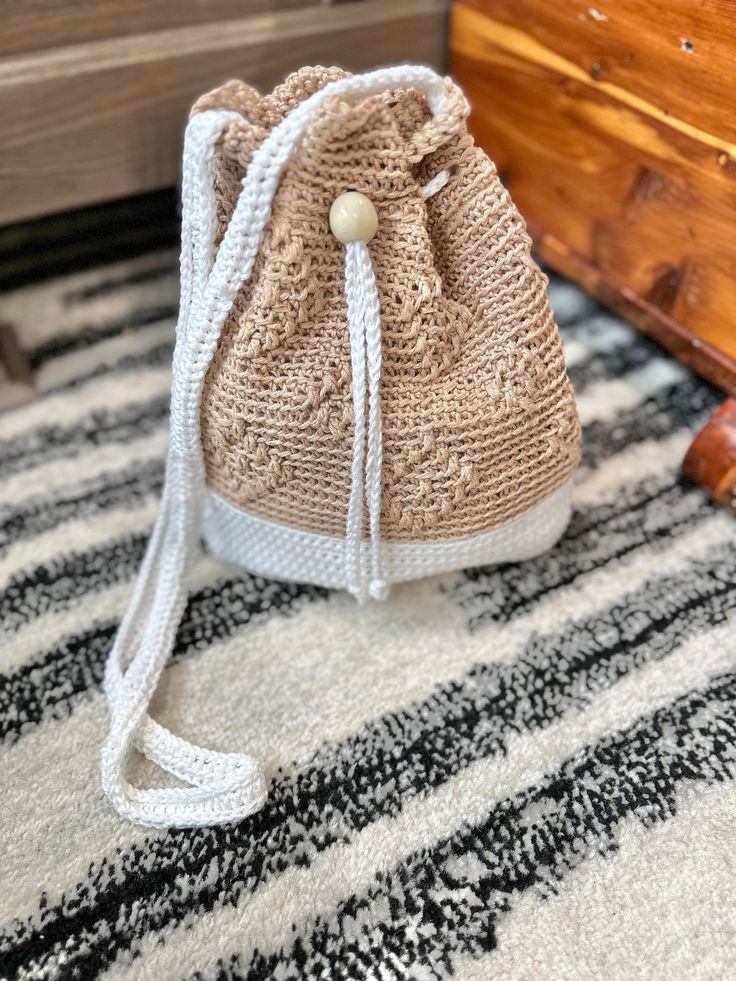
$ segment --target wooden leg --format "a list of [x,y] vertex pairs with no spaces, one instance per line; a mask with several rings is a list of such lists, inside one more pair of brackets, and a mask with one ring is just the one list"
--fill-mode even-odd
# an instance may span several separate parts
[[715,411],[706,424],[693,441],[685,457],[683,468],[687,476],[704,488],[717,503],[736,513],[736,399],[729,398]]
[[11,325],[4,323],[0,323],[0,412],[6,409],[13,408],[30,400],[35,397],[35,392],[32,372],[26,356]]

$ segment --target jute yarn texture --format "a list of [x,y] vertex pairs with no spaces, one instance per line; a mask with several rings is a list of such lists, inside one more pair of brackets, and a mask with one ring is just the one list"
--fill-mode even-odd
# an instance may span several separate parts
[[[346,188],[368,195],[379,213],[379,230],[369,246],[380,297],[382,355],[381,394],[383,445],[381,536],[387,542],[451,541],[487,531],[525,512],[565,482],[579,460],[579,428],[561,347],[547,299],[545,279],[532,259],[526,229],[488,157],[473,142],[466,129],[467,106],[457,89],[449,88],[448,108],[432,120],[423,95],[402,91],[351,102],[333,96],[319,109],[281,179],[254,271],[234,305],[206,380],[201,411],[202,440],[209,486],[225,499],[251,513],[303,529],[344,536],[350,486],[353,424],[349,341],[344,290],[344,251],[329,230],[327,218],[333,199]],[[253,151],[295,105],[344,73],[336,69],[302,69],[264,98],[242,82],[233,82],[199,100],[194,112],[216,108],[237,110],[251,122],[232,122],[217,151],[216,180],[221,235],[228,223]],[[421,190],[438,172],[451,172],[445,187],[425,199]]]

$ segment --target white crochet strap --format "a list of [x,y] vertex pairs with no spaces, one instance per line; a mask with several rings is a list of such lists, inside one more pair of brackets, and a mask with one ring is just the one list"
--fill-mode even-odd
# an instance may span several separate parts
[[[121,814],[138,823],[156,826],[200,826],[239,820],[261,808],[267,789],[259,764],[249,755],[215,752],[193,746],[151,720],[145,713],[170,653],[186,602],[186,573],[199,536],[204,489],[204,471],[200,443],[199,412],[204,379],[223,326],[239,289],[251,274],[283,168],[294,151],[318,105],[327,97],[360,98],[409,87],[425,93],[432,113],[440,113],[446,97],[445,82],[429,68],[404,66],[337,80],[322,88],[292,110],[253,153],[233,215],[215,256],[216,206],[212,176],[215,147],[226,125],[243,117],[231,111],[214,110],[194,116],[187,129],[184,154],[181,274],[181,304],[173,363],[169,449],[161,506],[133,592],[106,667],[105,686],[111,716],[109,733],[102,752],[102,781],[105,792]],[[367,246],[357,242],[346,247],[346,276],[355,412],[355,458],[347,537],[360,545],[365,491],[372,545],[371,595],[383,595],[379,533],[381,465],[380,377],[381,347],[378,295]],[[137,789],[124,778],[124,767],[132,747],[190,786],[162,789]],[[351,586],[360,598],[365,590],[357,570]],[[367,435],[365,423],[365,381],[368,385]]]
[[[216,223],[212,168],[215,145],[225,126],[240,116],[231,112],[218,111],[195,117],[187,129],[184,158],[181,273],[182,288],[172,383],[171,438],[161,507],[126,615],[123,619],[106,668],[105,685],[111,712],[110,730],[102,755],[103,788],[123,816],[150,825],[194,825],[237,819],[260,808],[265,797],[265,782],[257,762],[247,755],[212,753],[179,739],[145,715],[150,698],[171,651],[186,600],[186,575],[190,556],[197,541],[204,484],[201,455],[185,451],[173,438],[175,429],[181,434],[191,427],[192,393],[200,391],[210,358],[201,343],[207,338],[199,317],[208,283]],[[187,788],[139,790],[122,779],[125,760],[132,743],[159,766],[191,785]],[[129,661],[125,676],[121,668]]]

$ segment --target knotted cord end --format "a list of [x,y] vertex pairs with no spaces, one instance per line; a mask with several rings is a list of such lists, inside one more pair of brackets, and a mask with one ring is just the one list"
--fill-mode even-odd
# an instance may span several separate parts
[[379,579],[372,579],[369,584],[369,591],[371,598],[377,601],[384,601],[388,598],[390,591],[390,586],[385,580]]

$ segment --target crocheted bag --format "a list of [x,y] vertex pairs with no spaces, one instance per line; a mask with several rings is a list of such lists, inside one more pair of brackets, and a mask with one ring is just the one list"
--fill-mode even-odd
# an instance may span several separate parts
[[[132,598],[107,665],[105,684],[112,720],[102,755],[103,787],[120,814],[148,825],[196,826],[238,820],[261,808],[267,792],[259,765],[248,755],[216,753],[190,745],[147,717],[148,704],[170,652],[186,599],[186,568],[201,532],[213,554],[260,575],[348,589],[360,600],[385,597],[389,583],[474,565],[527,558],[551,547],[569,521],[571,475],[579,458],[579,428],[558,334],[548,305],[545,278],[532,260],[525,227],[489,160],[466,132],[467,103],[457,86],[426,68],[405,66],[352,77],[336,69],[303,69],[266,97],[235,81],[199,100],[187,129],[184,154],[181,304],[173,366],[170,438],[161,508]],[[126,756],[132,747],[190,786],[139,790],[124,779]]]

